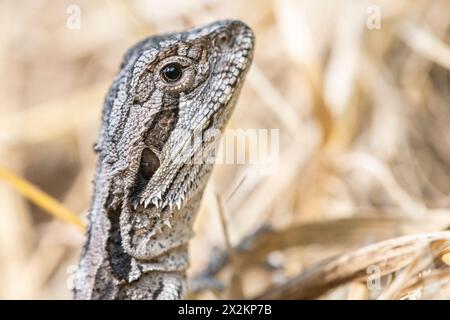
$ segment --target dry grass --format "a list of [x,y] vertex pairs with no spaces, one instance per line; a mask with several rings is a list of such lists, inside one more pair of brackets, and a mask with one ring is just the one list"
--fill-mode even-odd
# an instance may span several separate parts
[[[207,189],[196,225],[196,236],[190,249],[192,265],[190,274],[203,276],[194,298],[248,297],[347,299],[396,299],[415,298],[446,299],[450,298],[449,233],[444,231],[450,224],[450,73],[450,4],[447,0],[388,1],[276,0],[190,1],[78,1],[57,3],[48,1],[4,1],[0,3],[0,156],[0,165],[38,186],[84,218],[89,205],[92,178],[96,160],[91,148],[96,139],[102,100],[126,49],[141,37],[232,17],[243,20],[255,30],[257,41],[254,64],[229,127],[280,129],[280,166],[276,175],[250,174],[246,165],[218,165]],[[21,196],[15,189],[0,181],[0,298],[70,298],[69,284],[84,236],[72,225],[56,220]],[[66,7],[74,2],[81,7],[81,30],[68,30]],[[368,8],[374,3],[382,10],[381,30],[371,30],[366,26]],[[272,227],[248,238],[265,223]],[[217,253],[216,246],[226,248],[224,232],[231,246]],[[234,269],[237,264],[240,268],[238,278]],[[219,292],[222,283],[226,290]]]

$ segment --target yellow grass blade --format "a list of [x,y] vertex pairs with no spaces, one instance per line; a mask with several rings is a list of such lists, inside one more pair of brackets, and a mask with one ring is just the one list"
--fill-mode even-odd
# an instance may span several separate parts
[[40,207],[49,214],[63,221],[74,225],[84,232],[85,225],[81,219],[75,214],[63,206],[60,202],[27,181],[15,175],[8,170],[0,166],[0,178],[9,184],[17,190],[24,196]]

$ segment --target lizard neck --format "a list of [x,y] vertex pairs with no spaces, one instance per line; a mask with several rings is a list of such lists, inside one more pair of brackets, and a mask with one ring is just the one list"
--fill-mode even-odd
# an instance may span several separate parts
[[[173,208],[169,214],[177,217],[169,227],[165,225],[153,236],[147,247],[158,246],[159,250],[150,255],[143,257],[134,247],[133,235],[142,231],[136,228],[135,218],[140,216],[140,221],[151,218],[147,213],[137,212],[129,207],[127,211],[121,203],[117,204],[111,203],[111,191],[114,187],[110,172],[110,166],[106,163],[100,163],[96,174],[94,195],[89,213],[89,223],[86,242],[82,252],[79,267],[75,281],[74,299],[179,299],[183,298],[186,290],[186,270],[189,265],[188,256],[188,242],[192,235],[192,224],[199,206],[204,187],[199,188],[179,209]],[[146,227],[145,233],[154,232],[151,228]],[[123,225],[132,228],[124,231]]]

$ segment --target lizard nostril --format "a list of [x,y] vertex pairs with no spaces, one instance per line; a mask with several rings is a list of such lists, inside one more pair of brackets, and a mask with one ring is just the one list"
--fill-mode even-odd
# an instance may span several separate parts
[[231,37],[229,33],[230,32],[224,31],[217,35],[216,42],[218,45],[218,46],[222,48],[229,47],[231,46]]

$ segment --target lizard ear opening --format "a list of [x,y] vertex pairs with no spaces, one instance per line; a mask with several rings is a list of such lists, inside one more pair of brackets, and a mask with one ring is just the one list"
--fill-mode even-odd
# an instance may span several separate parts
[[147,180],[150,180],[153,175],[159,167],[160,163],[159,159],[155,153],[149,148],[145,148],[142,152],[140,165],[140,169],[139,170],[142,177]]

